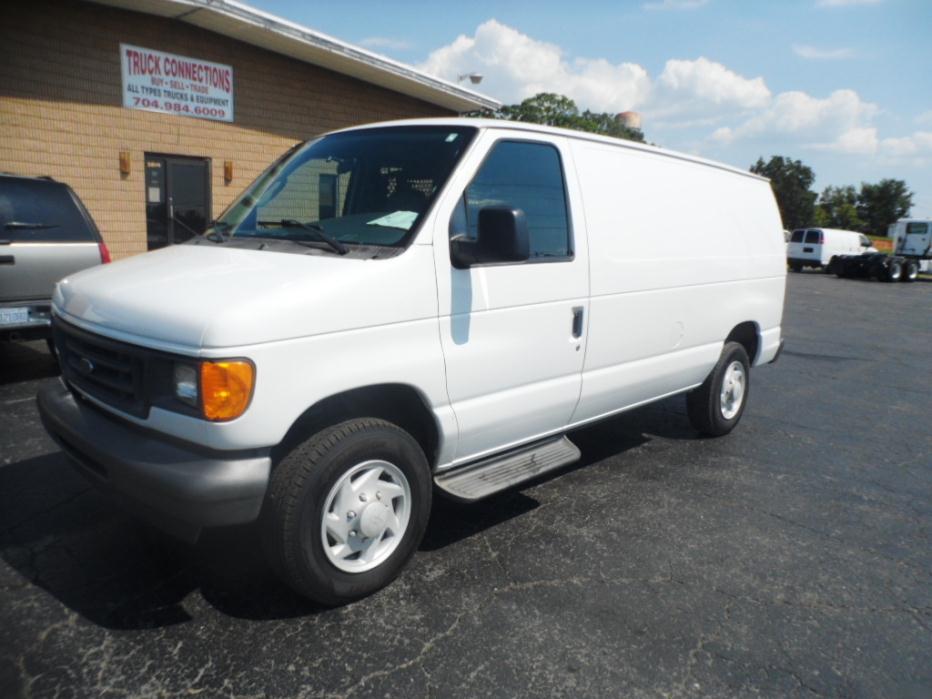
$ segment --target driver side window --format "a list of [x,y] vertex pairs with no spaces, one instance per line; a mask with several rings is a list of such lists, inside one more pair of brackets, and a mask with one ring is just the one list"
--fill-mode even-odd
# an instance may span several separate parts
[[465,234],[469,238],[476,238],[480,209],[487,207],[509,207],[523,210],[527,221],[530,240],[530,261],[545,259],[571,259],[573,254],[570,236],[564,179],[559,153],[551,144],[514,141],[501,141],[495,145],[466,189],[451,218],[450,236]]

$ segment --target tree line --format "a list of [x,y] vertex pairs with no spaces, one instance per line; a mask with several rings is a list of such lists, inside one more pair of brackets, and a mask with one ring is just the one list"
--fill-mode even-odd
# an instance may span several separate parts
[[773,155],[767,163],[761,157],[751,167],[749,171],[770,178],[784,226],[789,229],[813,226],[857,231],[883,237],[889,225],[900,218],[907,217],[912,207],[913,194],[903,180],[887,178],[875,183],[862,182],[859,189],[852,185],[826,187],[819,195],[811,189],[816,177],[813,170],[799,160]]

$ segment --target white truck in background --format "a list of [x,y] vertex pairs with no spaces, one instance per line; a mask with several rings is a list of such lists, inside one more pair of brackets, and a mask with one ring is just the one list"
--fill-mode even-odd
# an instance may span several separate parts
[[857,255],[837,255],[831,258],[826,270],[840,277],[849,277],[872,278],[882,281],[893,282],[898,281],[911,282],[916,280],[920,271],[929,271],[932,258],[932,219],[901,219],[889,226],[888,235],[893,241],[893,255],[888,255],[876,252]]
[[907,218],[899,220],[888,227],[888,235],[893,241],[895,255],[918,261],[919,271],[926,272],[932,271],[932,219],[919,219]]

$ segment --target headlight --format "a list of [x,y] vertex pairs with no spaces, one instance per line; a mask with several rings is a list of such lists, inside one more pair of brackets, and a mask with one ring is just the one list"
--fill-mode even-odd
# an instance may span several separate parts
[[185,403],[194,407],[199,407],[198,372],[196,367],[188,364],[175,363],[173,370],[173,390],[175,397]]
[[204,417],[213,421],[223,421],[235,419],[244,413],[250,403],[254,386],[255,368],[251,361],[245,360],[225,360],[221,361],[203,361],[200,366],[201,405]]

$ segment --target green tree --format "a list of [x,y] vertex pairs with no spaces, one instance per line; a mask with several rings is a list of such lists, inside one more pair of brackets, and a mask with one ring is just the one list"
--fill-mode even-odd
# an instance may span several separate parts
[[640,130],[627,127],[617,121],[614,114],[605,112],[601,113],[588,110],[581,112],[573,100],[565,96],[553,93],[540,93],[517,104],[503,106],[497,111],[486,110],[467,114],[468,116],[500,119],[533,123],[572,129],[640,142],[644,142],[644,136]]
[[865,222],[859,217],[857,208],[858,198],[858,193],[854,186],[849,185],[838,187],[829,186],[821,193],[815,213],[814,222],[818,225],[823,227],[859,231],[866,231]]
[[865,230],[874,235],[885,235],[889,224],[908,216],[912,206],[913,193],[908,190],[905,181],[896,179],[884,179],[875,184],[862,183],[857,202],[857,214],[865,222]]
[[780,156],[773,156],[766,163],[761,157],[749,170],[770,179],[785,229],[791,229],[809,226],[814,222],[816,193],[810,190],[815,178],[813,170],[798,160],[794,160]]

